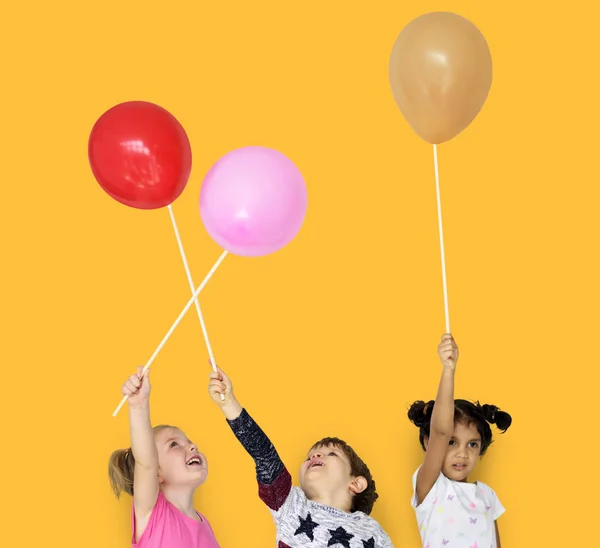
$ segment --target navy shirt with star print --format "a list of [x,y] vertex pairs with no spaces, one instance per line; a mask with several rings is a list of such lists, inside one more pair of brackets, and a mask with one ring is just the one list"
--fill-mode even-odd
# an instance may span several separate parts
[[259,488],[259,496],[269,509],[275,522],[277,534],[276,540],[277,548],[325,547],[342,548],[393,548],[391,541],[380,525],[374,519],[362,512],[347,512],[309,500],[301,489],[292,485],[291,477],[269,439],[244,409],[239,417],[232,421],[227,421],[235,435],[254,460]]

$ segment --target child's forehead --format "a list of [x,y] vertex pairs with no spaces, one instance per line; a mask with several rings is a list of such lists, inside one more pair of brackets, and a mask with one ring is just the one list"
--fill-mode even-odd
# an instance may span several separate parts
[[476,424],[472,422],[466,423],[462,421],[455,422],[454,435],[463,437],[467,436],[476,439],[480,439],[481,437]]
[[184,432],[177,428],[171,427],[167,428],[161,428],[157,434],[157,438],[161,440],[173,439],[174,440],[182,440],[187,441],[187,437]]
[[338,451],[342,451],[342,449],[339,445],[332,442],[326,443],[321,443],[319,442],[312,446],[310,450],[309,449],[309,454],[319,449],[324,449],[322,448],[329,449],[337,449]]

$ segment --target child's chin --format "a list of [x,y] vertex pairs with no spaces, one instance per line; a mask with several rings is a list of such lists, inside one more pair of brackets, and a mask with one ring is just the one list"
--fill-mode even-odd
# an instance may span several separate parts
[[301,482],[301,488],[305,493],[309,499],[316,493],[319,492],[320,483],[312,478],[303,478]]
[[201,469],[191,471],[193,477],[196,479],[201,480],[199,479],[205,480],[208,474],[208,472],[206,468],[199,468]]
[[454,468],[450,468],[445,470],[445,476],[454,481],[464,481],[468,476],[468,471],[467,469],[461,470],[455,470]]
[[207,473],[206,473],[201,476],[195,479],[194,484],[198,487],[205,483],[207,479]]

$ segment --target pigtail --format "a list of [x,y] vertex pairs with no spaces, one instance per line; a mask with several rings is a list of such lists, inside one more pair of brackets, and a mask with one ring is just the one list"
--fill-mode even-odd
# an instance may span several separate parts
[[133,484],[135,464],[135,460],[131,449],[123,449],[114,451],[110,457],[109,462],[108,470],[111,486],[117,498],[118,498],[123,491],[130,495],[133,495]]
[[[122,491],[133,496],[133,485],[135,465],[135,459],[131,448],[114,451],[110,457],[109,461],[108,472],[111,486],[118,499]],[[177,427],[164,424],[153,427],[154,434],[163,429],[173,429]]]
[[491,424],[495,424],[499,430],[503,433],[511,426],[512,420],[511,416],[507,413],[500,410],[497,406],[485,404],[480,407],[486,421]]
[[419,400],[413,403],[410,407],[408,411],[408,417],[411,422],[417,427],[421,428],[431,421],[431,417],[433,408],[435,401],[430,399],[429,403]]

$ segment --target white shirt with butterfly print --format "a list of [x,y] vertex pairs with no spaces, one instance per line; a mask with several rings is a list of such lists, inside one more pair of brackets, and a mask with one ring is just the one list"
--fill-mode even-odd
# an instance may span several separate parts
[[413,489],[412,505],[415,510],[421,536],[423,548],[497,548],[495,526],[495,521],[506,511],[493,490],[482,482],[470,483],[453,481],[441,474],[421,505],[417,504],[416,486],[417,470],[412,477]]

